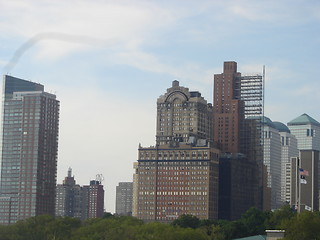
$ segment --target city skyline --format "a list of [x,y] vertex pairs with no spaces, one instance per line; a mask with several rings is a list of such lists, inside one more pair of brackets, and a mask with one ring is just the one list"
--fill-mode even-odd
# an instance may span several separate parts
[[[320,2],[312,1],[308,4],[302,1],[268,1],[268,3],[253,1],[186,1],[183,5],[178,1],[163,2],[151,1],[93,2],[84,0],[53,3],[49,1],[0,1],[2,12],[0,27],[0,63],[1,75],[6,74],[44,84],[47,90],[54,92],[61,102],[58,165],[57,182],[62,181],[68,168],[72,167],[78,182],[82,185],[95,178],[96,174],[104,174],[105,184],[106,211],[114,212],[116,184],[123,181],[132,181],[133,169],[133,162],[137,160],[137,147],[139,143],[145,146],[154,144],[156,120],[155,101],[175,78],[183,85],[200,92],[207,101],[212,103],[213,95],[213,75],[222,72],[223,61],[236,61],[239,65],[238,71],[244,74],[261,73],[264,64],[266,69],[265,115],[276,121],[287,123],[305,112],[319,121],[320,115],[314,104],[320,100],[316,92],[320,87],[317,53],[319,42]],[[128,121],[135,122],[134,130]],[[128,147],[123,151],[123,145]]]

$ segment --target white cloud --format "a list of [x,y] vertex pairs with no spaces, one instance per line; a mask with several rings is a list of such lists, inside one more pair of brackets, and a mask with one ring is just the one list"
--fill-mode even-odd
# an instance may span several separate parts
[[200,65],[195,62],[182,62],[178,64],[172,65],[174,64],[167,64],[160,58],[152,54],[136,50],[138,51],[133,51],[119,52],[114,55],[112,59],[119,64],[124,64],[132,66],[145,71],[149,71],[157,73],[166,73],[171,75],[179,79],[191,79],[197,82],[205,81],[206,83],[206,78],[211,71],[205,69]]
[[[74,1],[56,1],[54,2],[46,0],[42,1],[21,1],[6,1],[2,3],[2,23],[0,23],[0,33],[13,36],[18,35],[25,38],[31,38],[40,33],[51,32],[59,33],[73,36],[83,36],[98,40],[102,43],[106,40],[112,40],[122,44],[126,48],[135,48],[147,41],[148,35],[150,30],[155,31],[156,29],[169,24],[173,21],[174,15],[170,14],[170,10],[146,3],[136,4],[122,2],[88,1],[84,0]],[[40,56],[49,55],[57,55],[57,49],[60,53],[68,53],[68,49],[73,49],[72,44],[61,43],[60,41],[67,42],[63,38],[57,39],[52,38],[57,41],[41,41]],[[81,43],[81,37],[76,43]],[[22,12],[26,14],[17,14]],[[44,39],[36,39],[40,41]],[[93,46],[97,43],[93,42]]]
[[294,90],[293,90],[292,94],[296,96],[297,97],[311,98],[315,98],[315,97],[319,98],[319,91],[318,87],[307,85],[303,85],[298,88]]
[[276,1],[278,0],[264,1],[245,0],[239,1],[235,0],[230,3],[227,6],[228,9],[234,17],[239,17],[251,21],[263,21],[278,25],[284,25],[291,24],[289,25],[305,22],[312,19],[317,18],[317,14],[313,7],[307,4],[303,1]]

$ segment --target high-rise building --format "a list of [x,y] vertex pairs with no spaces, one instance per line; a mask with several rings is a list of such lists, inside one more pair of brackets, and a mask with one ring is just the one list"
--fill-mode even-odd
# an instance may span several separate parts
[[[263,100],[264,92],[262,75],[246,75],[242,76],[237,70],[237,62],[229,61],[231,62],[224,62],[223,73],[214,75],[213,118],[213,130],[214,140],[222,152],[220,160],[220,172],[219,176],[221,189],[219,199],[219,217],[232,220],[238,218],[248,209],[253,206],[263,210],[263,199],[266,186],[264,182],[263,149],[263,143],[261,138],[263,110]],[[242,177],[235,177],[235,174],[242,174]],[[239,187],[239,183],[242,186],[246,185],[246,187]],[[244,173],[248,174],[246,177]]]
[[134,180],[133,215],[146,221],[157,221],[168,222],[174,220],[183,214],[191,214],[202,219],[216,219],[218,216],[218,181],[219,177],[218,164],[218,149],[214,148],[212,144],[212,105],[207,103],[200,93],[191,91],[187,88],[180,86],[178,81],[173,81],[171,88],[168,88],[166,93],[158,98],[157,103],[157,123],[156,146],[146,147],[139,146],[138,162],[134,164],[135,168]]
[[298,149],[301,150],[313,150],[320,151],[320,123],[316,120],[306,114],[302,114],[302,115],[298,117],[287,123],[288,127],[293,135],[296,137],[298,145]]
[[104,190],[103,186],[99,180],[91,180],[89,185],[83,186],[83,195],[84,206],[88,206],[84,209],[87,209],[87,214],[86,212],[83,216],[88,216],[84,218],[98,218],[103,217],[104,211]]
[[5,75],[3,87],[3,103],[1,137],[1,154],[0,210],[0,224],[9,224],[14,223],[19,220],[42,214],[47,214],[54,215],[55,207],[56,174],[57,170],[58,135],[59,119],[59,103],[55,95],[44,92],[44,85]]
[[290,205],[295,207],[299,212],[306,210],[311,211],[319,211],[319,187],[318,183],[319,175],[319,151],[313,150],[301,150],[299,156],[299,157],[292,158],[291,169],[291,177],[290,175],[291,183],[291,188],[290,190],[291,194],[291,198]]
[[251,196],[255,193],[256,187],[251,183],[256,181],[256,173],[257,165],[252,161],[248,161],[247,157],[243,154],[221,153],[219,160],[219,219],[236,220],[240,218],[248,209],[255,205],[255,198]]
[[218,144],[218,146],[222,152],[233,153],[240,153],[240,128],[243,123],[244,119],[244,102],[240,98],[240,79],[241,73],[237,72],[237,62],[224,62],[224,69],[223,73],[214,75],[214,112],[213,116],[214,126],[214,139]]
[[173,145],[180,142],[185,143],[192,143],[197,140],[200,141],[212,141],[212,105],[207,103],[207,102],[198,91],[191,91],[187,88],[179,86],[179,82],[176,80],[172,82],[172,87],[168,89],[166,94],[158,98],[157,103],[157,122],[156,141],[157,145]]
[[299,211],[307,210],[318,211],[319,209],[319,185],[320,187],[319,169],[320,133],[320,123],[308,115],[303,113],[302,115],[294,119],[287,124],[292,134],[297,138],[298,148],[300,152],[298,157],[292,158],[291,169],[289,178],[291,181],[291,186],[290,190],[291,198],[290,204],[297,207]]
[[281,201],[282,205],[285,204],[289,204],[290,202],[290,190],[291,182],[290,178],[291,164],[291,158],[299,156],[299,151],[297,147],[297,141],[296,137],[292,134],[291,133],[288,127],[284,124],[280,122],[277,122],[273,121],[273,126],[278,130],[280,135],[281,149],[281,192],[280,197],[281,195]]
[[132,215],[132,209],[133,189],[133,182],[119,182],[119,184],[116,188],[116,210],[115,212],[117,215],[130,216]]
[[263,125],[264,151],[263,152],[264,156],[263,160],[265,165],[267,169],[267,187],[271,189],[271,209],[276,209],[280,208],[282,204],[281,199],[281,139],[280,134],[276,127],[270,119],[264,116]]
[[290,194],[288,194],[290,186],[290,181],[288,181],[288,174],[291,170],[291,158],[300,155],[297,146],[297,141],[294,135],[291,134],[289,128],[284,124],[280,122],[273,122],[268,118],[264,116],[263,125],[264,155],[264,163],[267,169],[267,185],[271,190],[271,209],[277,209],[285,204],[290,202]]
[[57,184],[56,193],[56,208],[55,215],[58,216],[65,216],[74,217],[82,219],[82,189],[80,185],[76,184],[76,182],[74,178],[74,176],[72,176],[72,170],[73,169],[69,168],[67,178],[66,176],[62,184]]

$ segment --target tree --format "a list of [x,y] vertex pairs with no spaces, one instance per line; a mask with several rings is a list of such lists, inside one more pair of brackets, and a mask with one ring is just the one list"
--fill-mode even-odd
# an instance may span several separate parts
[[234,221],[220,220],[218,223],[222,230],[223,235],[224,235],[226,240],[230,240],[231,239],[244,237],[250,235],[247,235],[247,230],[244,224],[240,221]]
[[285,238],[283,239],[290,240],[303,240],[320,239],[320,217],[318,212],[313,212],[305,211],[301,213],[296,215],[289,220],[283,224],[283,226],[286,232],[285,234]]
[[132,217],[120,216],[122,217],[112,217],[104,219],[92,219],[85,222],[82,227],[81,227],[75,231],[71,239],[78,240],[105,240],[103,239],[114,240],[135,239],[138,231],[140,227],[144,223],[142,221]]
[[296,212],[292,210],[292,208],[288,205],[286,205],[281,208],[282,209],[275,210],[275,211],[270,213],[270,216],[266,224],[267,229],[281,229],[283,228],[283,224],[285,224],[285,222],[289,220],[296,215]]
[[252,207],[254,208],[250,208],[246,213],[245,212],[239,221],[245,226],[246,232],[246,236],[260,235],[265,234],[266,227],[266,223],[268,219],[269,215],[269,213],[261,211],[256,208]]
[[226,237],[221,226],[213,224],[209,225],[200,227],[206,234],[207,236],[208,234],[209,239],[216,240],[225,240],[226,238]]
[[176,225],[168,224],[156,222],[151,222],[153,223],[149,223],[145,224],[140,228],[139,233],[136,239],[139,240],[164,240],[162,239],[169,240],[206,240],[209,238],[208,237],[205,232],[200,229],[195,229],[188,227],[187,228]]
[[195,216],[187,214],[189,215],[182,215],[178,217],[180,218],[178,218],[172,222],[172,225],[175,226],[179,226],[185,228],[192,228],[194,229],[199,227],[200,225],[200,219]]

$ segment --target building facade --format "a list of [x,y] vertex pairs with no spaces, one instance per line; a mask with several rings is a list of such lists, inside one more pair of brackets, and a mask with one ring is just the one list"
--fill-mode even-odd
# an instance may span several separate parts
[[234,220],[240,219],[243,214],[250,208],[255,205],[255,199],[251,196],[254,196],[256,190],[255,185],[251,184],[251,183],[256,181],[256,173],[257,165],[253,161],[249,161],[244,154],[237,154],[225,153],[220,155],[219,162],[219,219]]
[[298,149],[301,150],[315,150],[320,151],[320,123],[316,120],[306,114],[302,114],[302,115],[298,117],[287,123],[288,127],[293,135],[296,137],[298,145]]
[[224,68],[223,73],[214,75],[214,112],[213,116],[214,128],[214,139],[218,144],[219,149],[223,152],[232,153],[240,153],[240,128],[243,123],[244,119],[244,102],[240,98],[240,79],[241,73],[237,72],[237,62],[224,62]]
[[62,184],[57,184],[56,191],[56,208],[55,215],[58,216],[66,216],[71,217],[82,218],[82,194],[81,196],[82,189],[80,185],[76,184],[76,182],[74,178],[74,176],[72,176],[72,170],[73,169],[69,168],[67,178],[66,176]]
[[319,156],[319,151],[313,150],[301,150],[299,157],[292,158],[291,169],[291,198],[290,205],[295,207],[295,209],[299,212],[307,210],[310,211],[319,211],[319,189],[318,181]]
[[115,212],[117,215],[130,216],[132,215],[132,211],[133,193],[133,182],[119,182],[119,184],[116,188],[116,210]]
[[180,86],[178,81],[173,81],[172,85],[163,96],[160,96],[157,101],[157,123],[156,146],[146,147],[139,146],[138,162],[134,164],[135,168],[134,179],[133,215],[146,221],[156,221],[169,222],[174,220],[183,214],[191,214],[202,219],[216,219],[218,216],[218,178],[219,180],[218,162],[219,150],[213,147],[212,140],[212,105],[207,103],[199,92],[192,92],[187,88]]
[[8,224],[37,215],[46,214],[54,215],[55,207],[55,201],[57,162],[58,140],[59,114],[59,103],[55,95],[44,92],[44,85],[5,75],[3,89],[3,107],[1,137],[1,158],[0,207],[0,224]]
[[263,127],[264,149],[263,153],[264,155],[263,161],[264,159],[264,164],[267,169],[267,187],[271,189],[271,209],[277,209],[282,206],[281,195],[281,139],[279,131],[270,119],[264,116]]
[[292,134],[291,133],[289,128],[284,124],[280,122],[273,122],[273,124],[277,130],[278,130],[280,135],[281,149],[281,195],[280,193],[281,199],[281,203],[282,205],[291,203],[290,202],[290,193],[291,179],[290,180],[291,173],[290,175],[291,169],[291,158],[299,156],[299,151],[297,147],[297,141],[296,137]]
[[172,82],[172,88],[167,89],[167,93],[161,96],[157,100],[157,119],[156,142],[157,145],[172,145],[178,142],[195,144],[195,141],[208,140],[212,140],[212,105],[207,103],[207,102],[198,91],[191,91],[187,88],[179,86],[179,82],[176,80]]
[[[214,75],[213,118],[213,139],[221,151],[219,179],[220,177],[220,187],[223,186],[220,190],[219,210],[221,218],[233,220],[239,217],[248,209],[253,206],[263,210],[263,201],[266,187],[266,182],[264,182],[263,147],[261,135],[262,127],[261,121],[263,114],[263,79],[262,75],[243,75],[237,71],[237,62],[229,61],[231,62],[224,62],[222,73]],[[244,162],[238,163],[236,159]],[[240,184],[245,187],[238,188]],[[249,174],[246,177],[243,173]],[[254,172],[255,176],[250,175]],[[239,177],[234,176],[239,174]]]
[[103,217],[104,211],[104,190],[103,186],[100,181],[96,180],[91,180],[89,186],[84,186],[84,195],[88,195],[84,197],[84,199],[88,199],[88,204],[87,202],[88,208],[88,218],[99,218]]
[[320,134],[320,123],[308,115],[303,113],[302,115],[294,119],[287,124],[292,134],[296,136],[299,153],[299,157],[292,158],[290,175],[289,178],[291,182],[290,191],[291,198],[290,205],[295,206],[300,211],[306,210],[317,211],[319,210],[319,182],[320,180],[318,176],[320,170],[319,167]]
[[91,180],[89,185],[79,186],[81,185],[76,184],[71,168],[69,168],[67,178],[66,176],[62,184],[57,184],[56,191],[56,216],[69,217],[74,217],[83,220],[90,218],[95,218],[102,217],[104,213],[104,191],[103,186],[99,180]]

